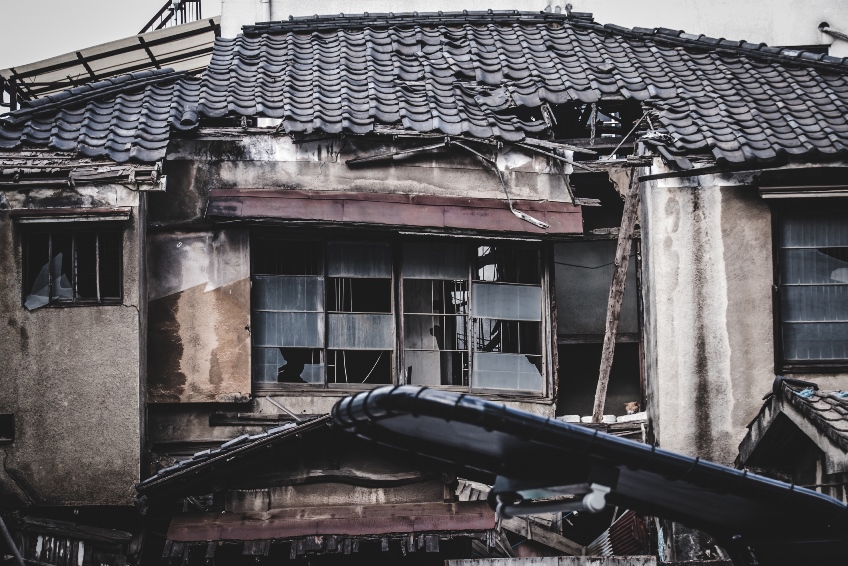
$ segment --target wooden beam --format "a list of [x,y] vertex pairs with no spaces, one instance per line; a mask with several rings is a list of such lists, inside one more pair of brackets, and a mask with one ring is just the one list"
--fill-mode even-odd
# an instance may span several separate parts
[[602,419],[615,346],[615,341],[623,299],[632,240],[636,221],[639,201],[639,178],[634,167],[631,172],[619,233],[614,264],[615,268],[609,294],[605,326],[604,341],[599,376],[593,408],[592,422],[600,423]]
[[571,556],[581,556],[585,554],[585,547],[557,533],[548,530],[531,519],[519,517],[515,517],[508,519],[501,519],[500,524],[502,528],[523,536],[525,539],[535,541],[550,547]]

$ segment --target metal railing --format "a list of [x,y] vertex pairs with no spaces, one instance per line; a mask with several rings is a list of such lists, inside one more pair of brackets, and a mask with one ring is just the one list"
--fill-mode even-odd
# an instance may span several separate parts
[[143,34],[152,31],[161,29],[165,27],[183,24],[199,20],[202,16],[201,11],[201,0],[168,0],[164,5],[141,30],[138,34]]

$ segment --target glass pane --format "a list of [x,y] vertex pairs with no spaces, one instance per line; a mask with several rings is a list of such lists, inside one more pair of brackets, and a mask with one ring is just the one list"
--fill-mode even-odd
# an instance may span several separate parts
[[783,323],[783,332],[784,356],[787,360],[839,360],[848,358],[848,323]]
[[379,351],[345,350],[328,350],[329,359],[327,371],[329,383],[348,384],[390,384],[392,381],[391,377],[392,357],[390,350]]
[[472,290],[472,310],[473,316],[511,320],[541,321],[541,288],[536,286],[528,286],[474,283]]
[[543,392],[544,386],[541,369],[541,356],[534,356],[493,353],[477,353],[473,354],[473,369],[471,379],[471,389],[482,388],[521,390]]
[[324,315],[320,313],[282,312],[258,312],[254,311],[252,315],[252,333],[254,346],[275,346],[321,348],[324,344]]
[[404,296],[403,300],[405,313],[463,314],[468,314],[468,285],[466,280],[432,280],[414,279],[412,280],[404,280]]
[[478,352],[495,352],[530,354],[541,355],[540,331],[542,326],[537,322],[529,322],[507,321],[491,319],[475,319],[475,345],[474,350]]
[[467,317],[460,315],[404,315],[404,344],[407,349],[416,350],[467,350]]
[[74,235],[76,258],[77,262],[76,267],[76,297],[83,299],[97,299],[97,235],[92,232],[81,232]]
[[468,360],[467,352],[405,350],[404,355],[404,362],[411,384],[434,386],[443,385],[468,386]]
[[393,315],[388,314],[328,314],[328,347],[334,349],[356,349],[389,350],[393,349],[392,330]]
[[322,312],[324,300],[324,282],[322,277],[310,276],[275,276],[259,275],[254,277],[252,285],[252,302],[254,310],[261,311],[293,311]]
[[848,247],[848,223],[845,212],[839,211],[818,211],[802,211],[794,212],[784,217],[782,225],[780,247]]
[[253,348],[253,380],[258,382],[285,383],[304,383],[319,384],[323,382],[323,365],[321,361],[321,350],[315,349],[287,348]]
[[848,285],[828,285],[824,286],[785,286],[781,292],[782,302],[781,315],[784,321],[801,322],[840,321],[848,321]]
[[391,248],[388,243],[378,242],[328,242],[327,247],[327,276],[334,277],[381,278],[392,278],[392,269]]
[[49,287],[49,234],[34,232],[26,234],[26,252],[24,289],[27,293],[25,300],[25,308],[32,309],[44,306],[48,303]]
[[122,233],[115,231],[99,232],[99,259],[100,281],[100,299],[120,299],[122,294],[122,282],[121,278],[122,266]]
[[463,244],[437,243],[405,243],[403,247],[403,277],[409,279],[441,279],[448,280],[461,279],[468,279],[468,271],[467,246]]
[[323,275],[323,246],[322,242],[291,240],[281,240],[254,238],[251,242],[251,252],[254,274],[281,275]]
[[328,278],[328,310],[334,312],[385,313],[392,313],[392,300],[391,279],[385,279],[332,278]]
[[478,246],[473,275],[474,280],[491,282],[537,284],[541,283],[540,255],[538,249],[527,247],[518,247],[498,245],[489,245],[485,246]]
[[73,274],[72,260],[73,256],[72,249],[72,237],[67,233],[60,233],[54,232],[52,236],[52,249],[53,257],[51,270],[52,282],[52,299],[57,300],[69,300],[73,298],[73,290],[72,286]]
[[780,271],[782,285],[825,283],[848,283],[848,248],[819,248],[787,249],[781,250]]

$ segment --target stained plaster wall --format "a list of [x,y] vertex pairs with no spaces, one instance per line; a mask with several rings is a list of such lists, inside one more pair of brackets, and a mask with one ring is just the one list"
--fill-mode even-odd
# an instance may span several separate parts
[[643,287],[645,310],[646,362],[649,410],[655,436],[661,447],[731,465],[748,424],[760,408],[763,394],[768,391],[774,378],[771,292],[772,272],[771,215],[768,207],[745,178],[704,177],[687,179],[667,179],[642,185]]
[[[139,479],[143,404],[140,383],[140,330],[144,305],[139,291],[140,247],[144,230],[144,196],[119,184],[72,189],[37,189],[0,192],[0,305],[2,336],[0,343],[0,412],[14,413],[16,428],[15,442],[0,448],[0,509],[29,505],[130,505],[134,500],[134,485]],[[132,218],[124,224],[123,305],[53,308],[47,307],[28,312],[22,305],[21,233],[8,214],[13,208],[84,207],[132,207]]]
[[[775,377],[772,290],[773,279],[772,222],[770,206],[760,197],[751,174],[729,176],[708,176],[654,181],[642,184],[643,291],[645,324],[645,358],[649,414],[656,439],[662,447],[732,465],[750,422],[760,410],[763,395],[770,391]],[[824,389],[839,389],[848,387],[848,374],[801,374],[795,377],[816,381]],[[650,173],[661,173],[668,170],[657,160]]]
[[[210,322],[216,315],[202,299],[221,289],[230,297],[226,287],[213,284],[217,253],[226,248],[249,253],[243,243],[233,244],[239,227],[229,226],[224,231],[210,230],[203,218],[211,189],[228,188],[395,193],[504,199],[504,192],[495,174],[476,157],[450,150],[357,167],[346,166],[345,160],[433,142],[417,140],[403,145],[352,138],[333,138],[295,144],[288,136],[255,134],[215,137],[201,132],[200,139],[180,140],[171,143],[165,166],[168,177],[168,193],[150,195],[151,247],[150,293],[151,303],[151,341],[163,329],[169,332],[180,312],[193,319],[181,321],[179,333],[182,353],[150,347],[151,371],[150,443],[164,452],[187,450],[186,441],[198,442],[197,446],[224,441],[252,427],[209,426],[209,414],[220,411],[278,414],[282,411],[264,398],[234,405],[230,402],[248,398],[229,395],[245,391],[237,388],[219,389],[209,371],[207,342],[243,344],[245,324],[230,324],[229,339],[226,325]],[[545,157],[514,150],[503,150],[498,159],[512,198],[570,202],[565,177],[571,170]],[[296,414],[326,414],[345,391],[274,395],[274,399]],[[535,402],[510,402],[510,406],[553,417],[553,401]],[[206,263],[186,260],[185,244],[210,250]],[[158,374],[163,362],[181,381],[174,390]],[[162,407],[157,401],[219,401],[215,404]],[[225,386],[249,379],[249,368],[240,375],[232,371],[221,381]],[[187,306],[192,289],[206,307]],[[186,309],[168,310],[166,302],[186,303]],[[249,305],[243,306],[245,316],[249,316]],[[241,360],[250,360],[247,349]],[[185,241],[179,252],[174,246]],[[192,364],[190,357],[204,362]],[[204,334],[203,328],[216,330]]]

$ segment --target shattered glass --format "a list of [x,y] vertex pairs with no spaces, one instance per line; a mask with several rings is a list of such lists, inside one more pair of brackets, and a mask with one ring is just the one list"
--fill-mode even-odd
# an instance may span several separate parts
[[73,288],[67,276],[63,271],[64,259],[64,253],[60,252],[49,262],[44,265],[37,276],[30,292],[26,297],[24,305],[29,311],[47,305],[53,300],[73,299]]

